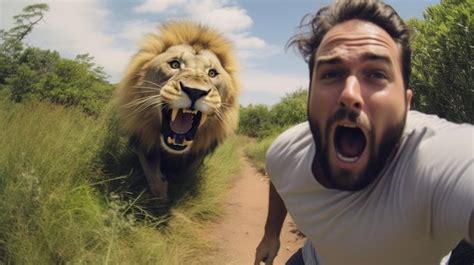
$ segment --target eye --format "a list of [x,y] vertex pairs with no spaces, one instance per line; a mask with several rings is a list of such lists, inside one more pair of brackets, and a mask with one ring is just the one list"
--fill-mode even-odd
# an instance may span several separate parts
[[208,76],[212,78],[216,77],[219,73],[214,69],[210,69],[208,72]]
[[374,72],[373,72],[369,74],[369,78],[378,79],[388,79],[386,75],[382,72],[378,71]]
[[168,63],[172,69],[179,69],[181,67],[181,63],[177,60],[173,60],[169,62]]
[[321,74],[320,79],[323,80],[329,80],[336,79],[342,76],[342,73],[340,72],[335,71],[333,72],[328,72]]

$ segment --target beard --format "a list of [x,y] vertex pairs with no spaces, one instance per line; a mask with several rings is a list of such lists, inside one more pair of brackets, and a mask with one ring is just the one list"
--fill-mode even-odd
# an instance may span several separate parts
[[367,141],[368,161],[366,166],[359,173],[348,170],[341,169],[338,171],[332,169],[329,160],[329,150],[330,144],[335,144],[330,141],[330,129],[338,122],[347,119],[356,123],[359,115],[358,113],[350,111],[345,108],[341,108],[330,117],[326,123],[325,130],[323,134],[320,124],[316,122],[309,122],[311,131],[316,145],[316,152],[315,156],[316,168],[321,169],[312,172],[322,174],[321,178],[326,180],[330,188],[348,191],[356,191],[361,190],[373,182],[385,167],[388,161],[396,151],[404,129],[406,121],[406,110],[402,119],[394,125],[387,127],[382,133],[380,144],[376,146],[375,141],[376,137],[374,129],[368,130]]

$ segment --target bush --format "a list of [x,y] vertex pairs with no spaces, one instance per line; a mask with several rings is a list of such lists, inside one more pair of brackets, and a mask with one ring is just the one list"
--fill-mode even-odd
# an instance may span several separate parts
[[[95,73],[91,66],[79,61],[60,58],[56,52],[34,48],[27,48],[21,54],[16,72],[8,77],[4,85],[10,92],[10,98],[16,102],[20,102],[27,99],[37,99],[54,103],[66,106],[74,106],[82,108],[85,113],[96,115],[102,112],[109,101],[113,92],[114,87],[102,78],[99,74]],[[93,60],[90,56],[89,61]]]
[[288,127],[305,121],[307,120],[307,104],[308,90],[300,89],[288,94],[282,99],[280,103],[276,104],[271,110],[272,116],[272,123],[276,125],[280,128]]
[[414,19],[408,21],[416,33],[412,43],[413,55],[413,72],[411,86],[414,92],[414,108],[427,113],[432,113],[456,122],[465,122],[474,123],[474,93],[472,87],[474,80],[474,51],[473,47],[474,39],[474,6],[473,1],[457,0],[442,0],[440,4],[429,7],[424,11],[424,20]]
[[272,122],[272,115],[269,110],[267,106],[262,104],[254,105],[250,105],[247,107],[240,109],[240,119],[239,128],[238,132],[246,135],[252,137],[264,137],[272,133],[274,126]]
[[260,104],[256,105],[250,105],[247,107],[241,107],[240,116],[239,133],[244,134],[250,137],[263,138],[276,134],[291,126],[307,120],[307,111],[306,113],[308,91],[303,89],[300,89],[288,94],[278,103],[269,109],[267,105]]
[[101,67],[96,66],[92,57],[88,54],[79,55],[73,60],[61,58],[56,51],[44,50],[31,47],[25,48],[22,42],[23,39],[43,17],[43,13],[48,10],[48,6],[44,4],[36,4],[25,7],[22,13],[14,17],[16,26],[7,31],[0,29],[0,89],[7,89],[10,93],[10,98],[16,102],[31,99],[38,99],[66,106],[76,106],[82,108],[88,114],[97,115],[103,111],[111,97],[114,87],[106,81],[107,76]]

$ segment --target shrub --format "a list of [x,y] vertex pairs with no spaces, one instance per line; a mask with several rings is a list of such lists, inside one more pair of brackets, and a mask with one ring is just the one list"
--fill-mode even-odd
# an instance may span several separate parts
[[413,19],[409,21],[415,32],[415,36],[412,43],[413,55],[413,65],[412,86],[414,93],[414,108],[428,113],[432,113],[456,122],[474,122],[474,93],[472,87],[474,80],[474,51],[473,47],[474,39],[474,5],[472,1],[458,0],[442,0],[440,4],[429,7],[424,11],[424,19]]

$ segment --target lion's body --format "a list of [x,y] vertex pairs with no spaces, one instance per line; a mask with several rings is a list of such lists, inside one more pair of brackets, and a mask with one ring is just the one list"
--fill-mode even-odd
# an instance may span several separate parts
[[[138,155],[151,189],[156,196],[166,197],[166,179],[162,171],[168,171],[167,175],[173,175],[175,171],[185,171],[194,170],[206,154],[210,153],[214,148],[236,129],[238,123],[239,107],[238,99],[239,85],[237,74],[238,67],[230,44],[222,35],[206,27],[189,22],[174,22],[161,25],[159,35],[148,35],[142,44],[138,53],[133,57],[119,86],[116,97],[121,124],[128,135],[133,138],[134,150]],[[186,164],[180,165],[184,160]]]

